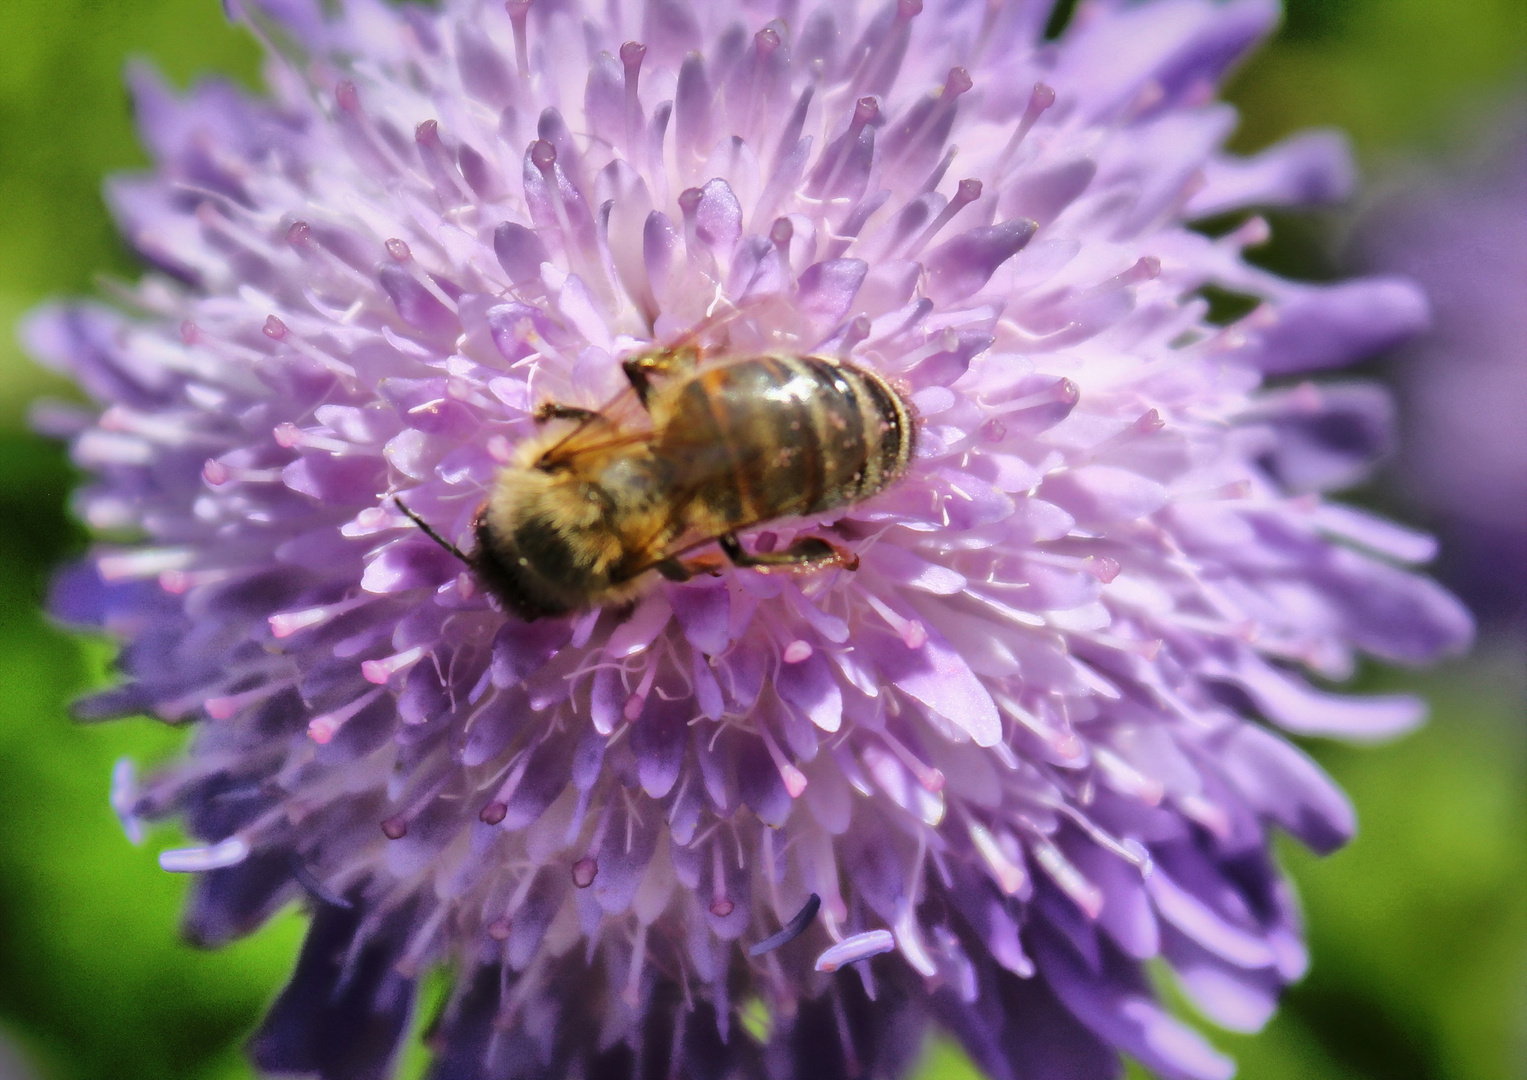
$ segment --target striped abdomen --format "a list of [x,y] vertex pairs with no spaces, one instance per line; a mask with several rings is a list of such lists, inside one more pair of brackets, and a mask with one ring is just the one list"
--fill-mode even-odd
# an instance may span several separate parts
[[814,514],[875,495],[905,471],[915,444],[911,408],[880,375],[836,360],[803,356],[761,356],[723,361],[700,367],[664,403],[663,416],[653,415],[657,430],[653,452],[672,469],[672,489],[685,491],[698,514],[739,527],[780,517]]

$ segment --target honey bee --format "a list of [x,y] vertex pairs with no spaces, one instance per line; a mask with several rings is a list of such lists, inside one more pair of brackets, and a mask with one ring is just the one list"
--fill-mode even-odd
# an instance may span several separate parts
[[735,567],[857,568],[857,556],[819,537],[801,537],[780,551],[747,551],[738,531],[778,519],[816,514],[861,501],[881,491],[905,472],[915,447],[914,415],[906,398],[881,375],[842,360],[806,355],[712,356],[693,342],[639,354],[621,365],[630,386],[599,411],[548,402],[534,416],[548,430],[523,442],[497,477],[474,522],[475,549],[465,554],[400,502],[398,507],[429,536],[463,561],[507,610],[527,621],[630,598],[650,570],[676,582],[721,568],[719,560],[689,554],[712,541]]

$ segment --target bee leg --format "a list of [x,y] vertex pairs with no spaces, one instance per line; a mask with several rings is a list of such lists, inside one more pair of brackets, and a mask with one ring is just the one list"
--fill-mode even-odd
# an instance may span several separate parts
[[654,569],[667,580],[678,582],[685,582],[701,574],[718,575],[724,565],[715,558],[701,557],[682,561],[676,558],[665,559],[655,564]]
[[674,374],[694,367],[699,357],[698,350],[690,346],[673,349],[662,349],[637,355],[622,362],[622,369],[641,403],[646,406],[651,389],[651,379],[655,376],[660,377]]
[[805,570],[836,566],[855,571],[859,564],[858,555],[838,547],[818,537],[801,537],[784,550],[766,553],[748,553],[734,534],[728,534],[719,538],[720,547],[735,566],[747,568],[793,567]]
[[595,411],[548,401],[539,406],[534,415],[535,423],[544,423],[558,419],[573,420],[581,422],[587,422],[598,418],[600,414]]

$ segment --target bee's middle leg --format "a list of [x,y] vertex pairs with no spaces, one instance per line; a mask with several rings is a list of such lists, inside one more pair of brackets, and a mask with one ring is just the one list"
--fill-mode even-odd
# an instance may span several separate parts
[[554,420],[573,420],[585,423],[598,418],[602,415],[596,411],[551,401],[547,401],[540,405],[534,414],[535,423],[541,424]]
[[818,537],[800,537],[783,550],[766,553],[748,553],[734,533],[719,537],[720,548],[735,566],[746,568],[790,567],[806,570],[836,566],[855,571],[860,563],[857,555]]

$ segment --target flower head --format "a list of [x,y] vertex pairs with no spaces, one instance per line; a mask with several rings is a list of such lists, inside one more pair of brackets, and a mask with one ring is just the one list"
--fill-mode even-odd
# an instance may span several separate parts
[[[1359,654],[1415,663],[1462,645],[1469,621],[1449,595],[1399,565],[1430,554],[1426,539],[1321,498],[1378,443],[1375,392],[1263,380],[1346,363],[1406,336],[1425,316],[1415,290],[1388,278],[1319,286],[1282,281],[1242,260],[1267,229],[1257,217],[1216,238],[1184,227],[1194,217],[1340,194],[1349,172],[1339,140],[1314,134],[1241,160],[1219,148],[1234,120],[1213,87],[1277,17],[1267,0],[1091,2],[1050,42],[1045,3],[613,3],[448,0],[442,9],[243,0],[237,11],[270,42],[269,101],[209,83],[182,101],[135,75],[142,126],[158,167],[110,188],[124,231],[155,271],[127,295],[128,312],[81,305],[40,312],[28,331],[36,354],[72,373],[102,408],[43,414],[95,476],[78,508],[108,539],[56,588],[59,615],[118,635],[125,683],[81,704],[90,717],[140,712],[197,724],[187,756],[140,786],[124,765],[113,798],[127,823],[176,814],[206,846],[163,854],[165,867],[197,873],[186,929],[197,942],[226,942],[302,896],[315,914],[297,971],[252,1044],[260,1066],[334,1079],[385,1075],[426,969],[449,964],[454,990],[433,1031],[439,1077],[898,1075],[929,1019],[945,1025],[994,1078],[1115,1076],[1122,1051],[1167,1077],[1226,1077],[1230,1064],[1156,1002],[1141,965],[1162,957],[1204,1012],[1229,1028],[1255,1029],[1306,963],[1295,906],[1267,851],[1275,826],[1324,852],[1351,834],[1350,805],[1310,760],[1274,732],[1383,736],[1417,721],[1414,701],[1334,697],[1297,673],[1345,677]],[[809,519],[770,520],[742,537],[751,552],[824,537],[859,561],[792,573],[726,566],[681,583],[648,574],[630,600],[522,622],[398,505],[470,552],[474,518],[549,401],[595,410],[623,392],[622,361],[685,339],[724,355],[826,356],[890,382],[918,413],[917,459],[882,493]],[[1261,302],[1230,326],[1208,321],[1209,286]]]
[[1369,214],[1360,234],[1360,251],[1369,263],[1412,276],[1426,287],[1435,314],[1429,332],[1410,345],[1398,363],[1407,425],[1399,462],[1407,495],[1441,518],[1445,545],[1444,574],[1483,619],[1497,624],[1527,618],[1527,440],[1520,435],[1527,409],[1527,305],[1521,303],[1527,277],[1527,100],[1517,99],[1490,132],[1469,175],[1417,177],[1385,199]]

